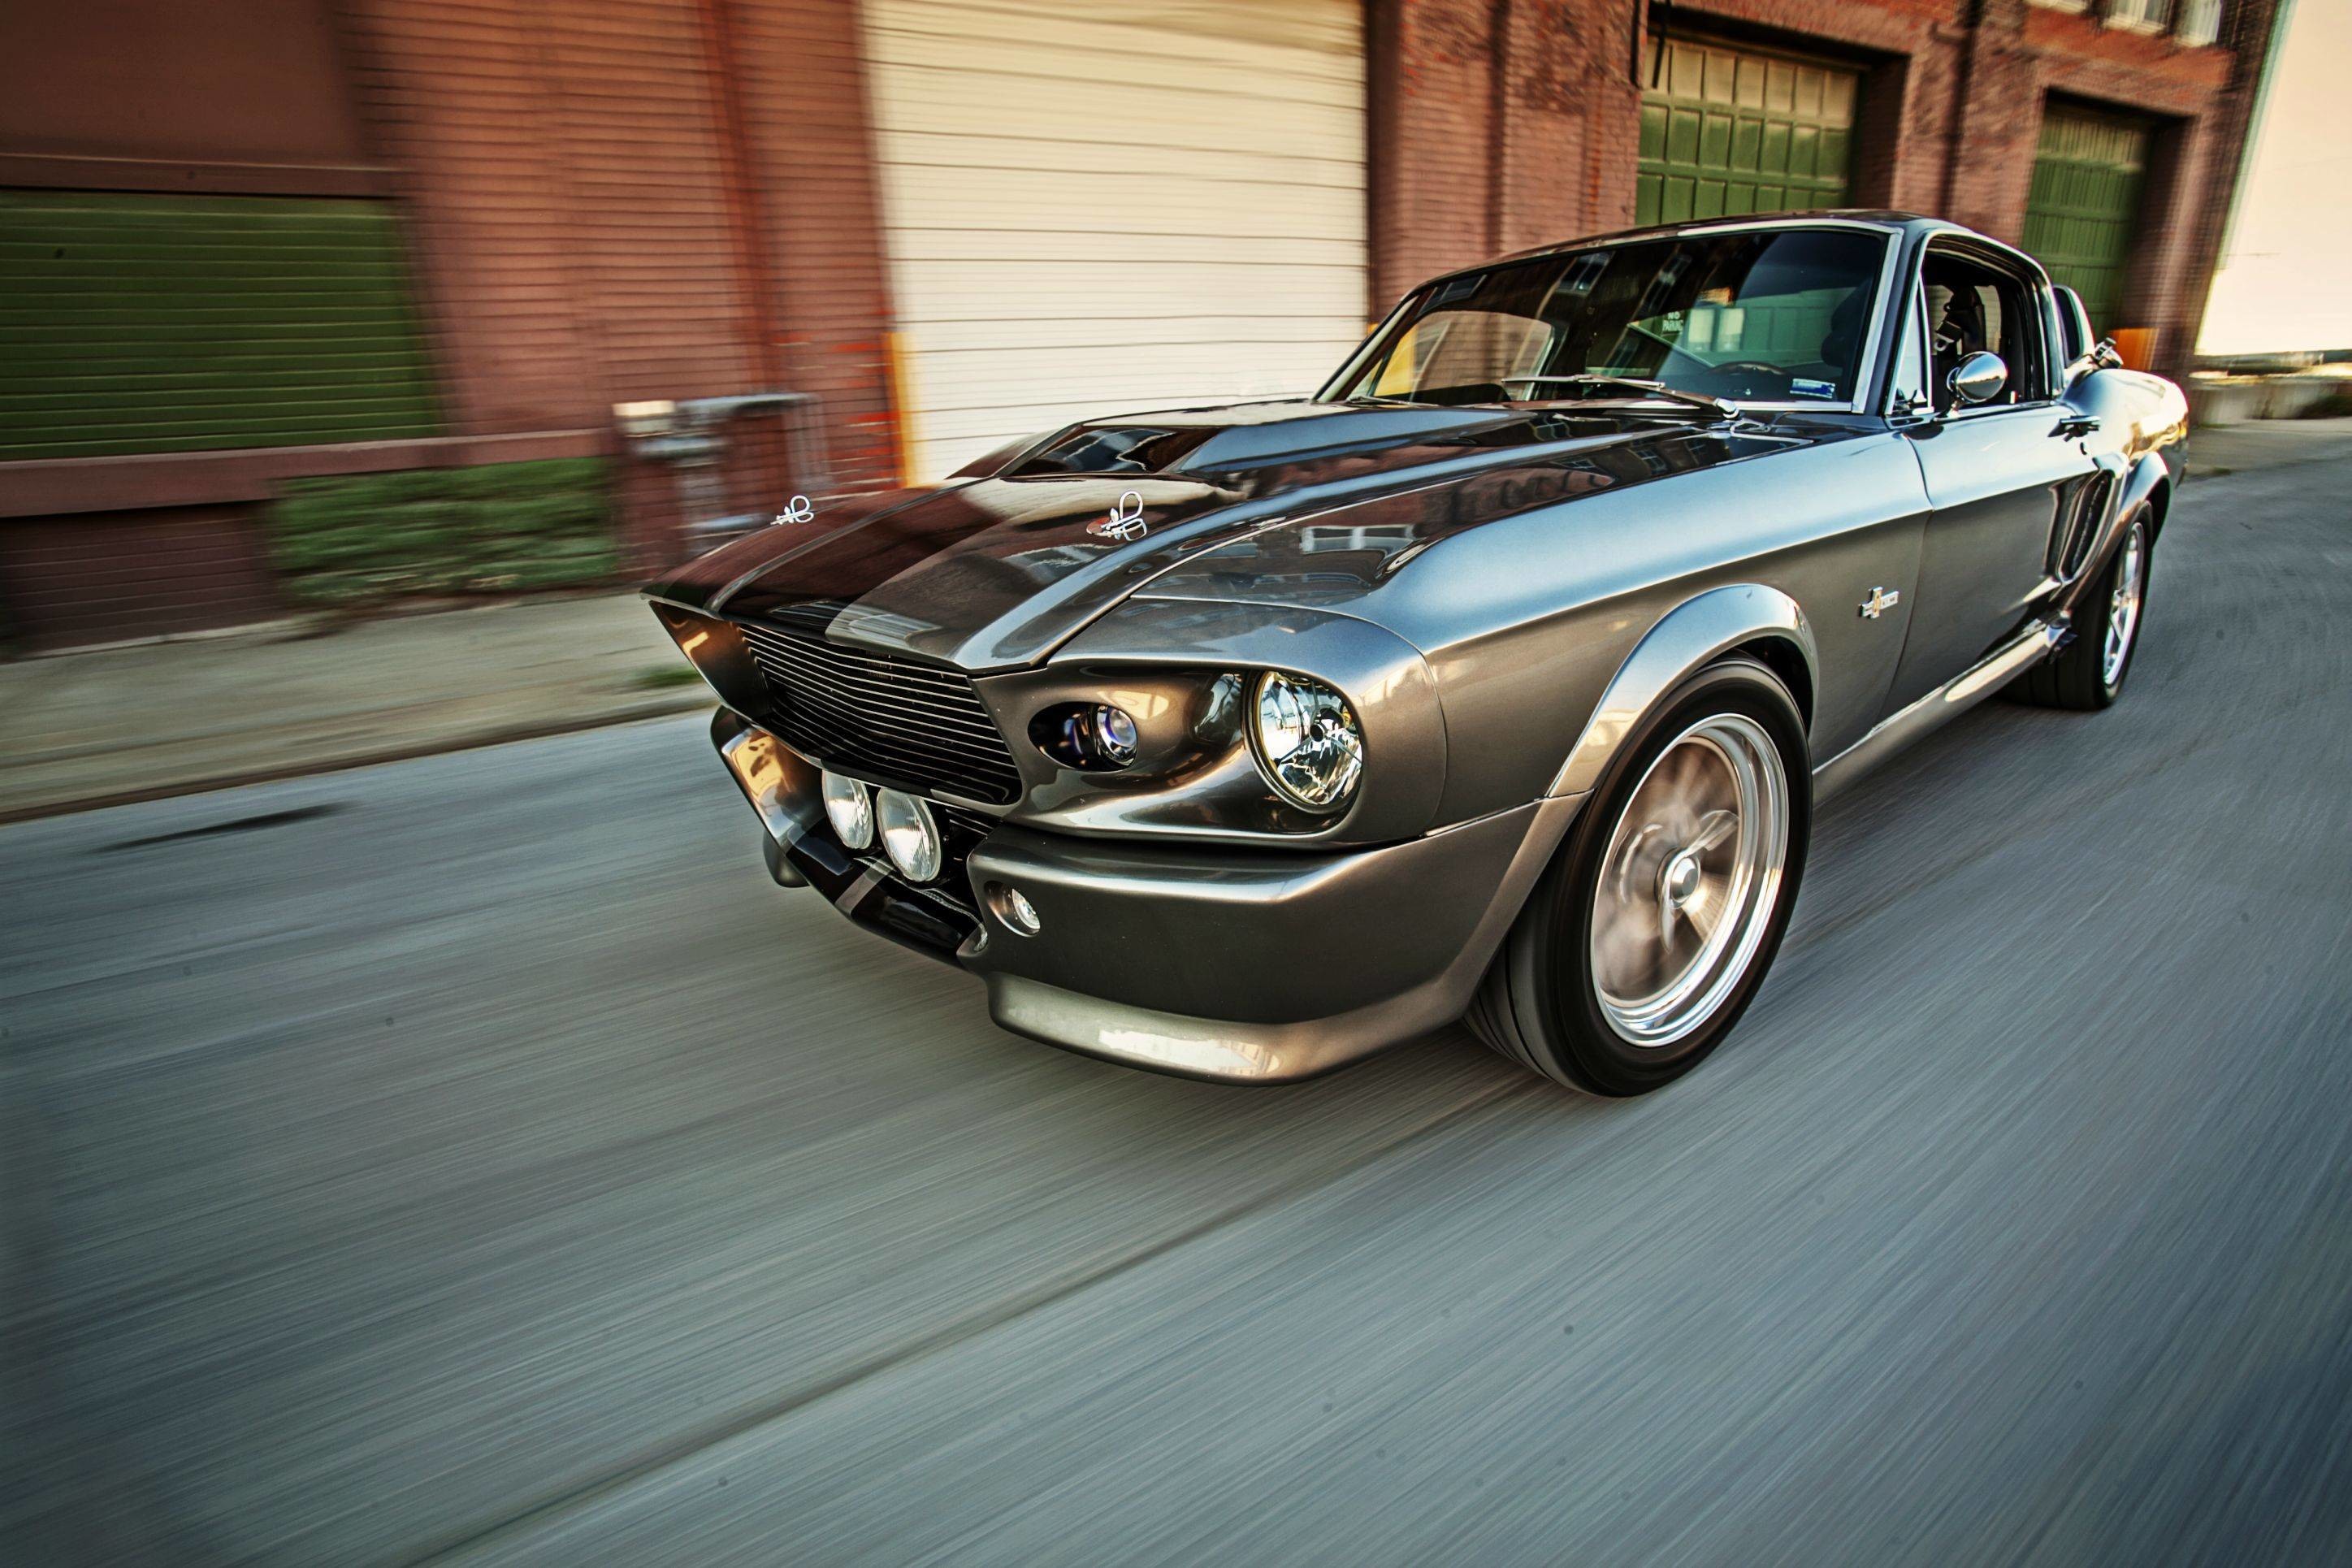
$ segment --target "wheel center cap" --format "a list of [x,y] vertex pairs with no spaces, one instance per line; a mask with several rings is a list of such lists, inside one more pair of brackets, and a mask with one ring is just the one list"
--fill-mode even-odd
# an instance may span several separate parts
[[1662,873],[1662,885],[1665,897],[1677,908],[1687,902],[1697,891],[1700,884],[1701,871],[1698,857],[1686,849],[1678,853],[1666,863]]

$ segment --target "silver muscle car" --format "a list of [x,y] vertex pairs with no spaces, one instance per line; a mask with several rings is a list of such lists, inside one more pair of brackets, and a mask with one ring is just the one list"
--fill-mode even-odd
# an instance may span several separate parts
[[1759,988],[1797,898],[1814,804],[1854,773],[1995,690],[2059,709],[2104,709],[2126,683],[2187,430],[2182,393],[2093,342],[2082,305],[2022,253],[1949,224],[1898,214],[1842,212],[1654,228],[1546,248],[1443,276],[1414,290],[1315,397],[1094,419],[998,450],[942,485],[803,508],[652,585],[654,609],[720,698],[715,742],[761,819],[775,879],[815,888],[854,921],[980,974],[1003,1027],[1119,1062],[1232,1082],[1294,1080],[1463,1017],[1496,1050],[1565,1084],[1608,1095],[1641,1093],[1686,1072],[1725,1037]]

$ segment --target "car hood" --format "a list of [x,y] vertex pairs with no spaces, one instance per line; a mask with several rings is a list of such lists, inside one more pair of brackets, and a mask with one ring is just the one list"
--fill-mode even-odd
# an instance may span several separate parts
[[804,522],[782,521],[685,565],[646,590],[652,596],[743,620],[820,621],[831,638],[979,670],[1032,665],[1128,595],[1203,553],[1400,490],[1454,486],[1457,504],[1415,509],[1423,522],[1408,535],[1366,542],[1381,570],[1399,569],[1442,536],[1541,506],[1827,437],[1832,429],[1786,430],[1628,410],[1363,405],[1291,401],[1180,410],[1086,422],[1026,446],[981,476],[831,503]]

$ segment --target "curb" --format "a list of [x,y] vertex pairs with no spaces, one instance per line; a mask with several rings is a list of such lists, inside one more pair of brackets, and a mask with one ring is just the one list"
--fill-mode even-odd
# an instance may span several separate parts
[[709,709],[713,704],[707,691],[688,690],[669,699],[646,701],[624,709],[400,744],[391,744],[351,755],[243,771],[94,795],[0,808],[0,826],[304,777],[330,774],[381,764],[598,729]]

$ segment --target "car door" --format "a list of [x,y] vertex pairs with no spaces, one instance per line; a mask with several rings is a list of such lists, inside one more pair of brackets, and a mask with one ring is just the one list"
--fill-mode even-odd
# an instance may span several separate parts
[[[1970,668],[2015,633],[2056,590],[2053,541],[2095,468],[2069,410],[2058,401],[2059,376],[2047,284],[2025,259],[1991,247],[1939,238],[1926,247],[1911,297],[1912,322],[1928,371],[1924,405],[1897,412],[1922,475],[1929,509],[1906,640],[1887,699],[1887,712],[1899,710]],[[1968,404],[1950,388],[1949,376],[1960,361],[1979,351],[1999,354],[2008,371],[2002,392],[1982,403]]]

